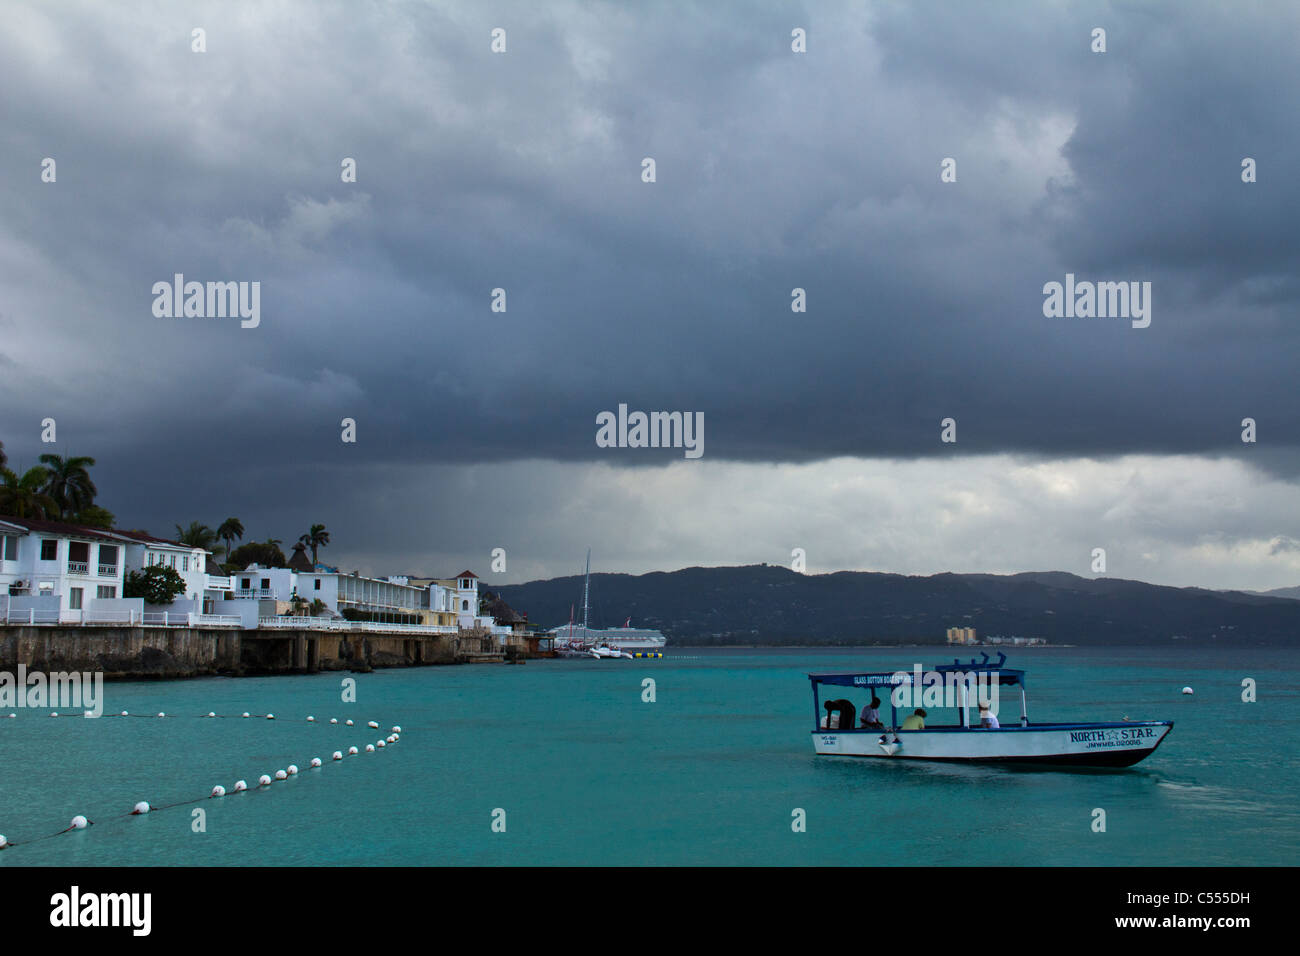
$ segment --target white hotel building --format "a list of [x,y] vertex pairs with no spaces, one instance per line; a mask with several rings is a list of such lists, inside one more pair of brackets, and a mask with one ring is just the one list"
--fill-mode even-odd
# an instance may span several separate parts
[[0,522],[0,620],[16,623],[125,623],[146,621],[143,599],[122,597],[127,574],[157,563],[175,568],[185,582],[186,590],[168,609],[155,609],[155,613],[182,615],[203,612],[205,600],[209,603],[225,592],[229,579],[206,574],[207,551],[139,533],[82,527],[58,522],[4,516]]
[[[262,568],[254,565],[228,576],[207,574],[209,551],[141,533],[91,528],[57,522],[0,516],[0,624],[132,624],[324,627],[347,618],[369,624],[418,626],[449,632],[478,627],[503,637],[511,631],[479,612],[478,578],[467,570],[453,579],[372,578],[358,574],[343,574],[311,563],[298,553],[288,568]],[[146,607],[143,599],[122,597],[127,574],[157,565],[175,569],[185,583],[185,591],[166,607]],[[318,598],[327,609],[318,616],[292,616],[295,595],[309,606]]]

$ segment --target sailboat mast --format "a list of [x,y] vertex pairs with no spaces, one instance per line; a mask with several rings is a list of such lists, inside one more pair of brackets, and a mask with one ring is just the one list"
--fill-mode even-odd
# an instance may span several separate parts
[[583,621],[584,633],[588,627],[589,593],[590,552],[588,548],[586,563],[586,569],[584,577],[584,601],[583,603],[584,611]]

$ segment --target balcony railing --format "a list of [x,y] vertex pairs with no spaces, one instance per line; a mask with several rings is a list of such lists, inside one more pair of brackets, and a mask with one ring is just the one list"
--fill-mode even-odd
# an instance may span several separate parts
[[117,564],[104,564],[100,563],[98,567],[98,575],[102,577],[117,577]]
[[255,588],[257,589],[237,589],[233,591],[234,599],[272,599],[276,597],[275,592],[271,589]]
[[89,575],[89,562],[68,561],[68,574]]

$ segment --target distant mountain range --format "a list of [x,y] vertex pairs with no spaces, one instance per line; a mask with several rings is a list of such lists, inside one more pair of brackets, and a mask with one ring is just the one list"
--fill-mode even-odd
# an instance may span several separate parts
[[1266,591],[1251,591],[1246,593],[1293,599],[1300,599],[1300,586],[1295,587],[1279,588]]
[[[1088,579],[1064,572],[1030,572],[1011,575],[945,573],[922,577],[872,572],[801,574],[779,566],[755,565],[738,567],[694,568],[637,575],[601,573],[591,575],[592,626],[621,626],[629,616],[633,626],[659,628],[674,645],[841,645],[911,643],[943,644],[948,626],[973,626],[979,636],[1045,637],[1050,643],[1120,645],[1214,644],[1259,645],[1294,644],[1300,635],[1300,587],[1265,594],[1163,586],[1112,578]],[[533,623],[549,627],[569,622],[572,607],[580,618],[583,580],[580,575],[499,587],[483,582]]]

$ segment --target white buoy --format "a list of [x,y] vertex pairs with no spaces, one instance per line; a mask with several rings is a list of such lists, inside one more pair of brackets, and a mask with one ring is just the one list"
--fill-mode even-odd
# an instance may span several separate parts
[[355,745],[348,748],[348,755],[358,755],[358,749]]
[[401,732],[401,727],[396,725],[391,728],[391,732],[396,734]]
[[281,769],[276,771],[275,776],[275,780],[283,780],[287,779],[288,774],[285,770]]
[[206,716],[209,718],[215,718],[216,716],[215,712],[210,711]]
[[59,716],[57,712],[52,712],[49,716],[56,718]]
[[233,791],[238,793],[247,789],[247,785],[246,781],[241,779],[234,784]]
[[1190,686],[1185,686],[1181,692],[1184,695],[1193,695],[1194,691]]
[[347,719],[346,722],[346,726],[353,726],[354,724],[353,720],[351,719]]
[[129,712],[125,710],[121,712],[119,716],[125,717],[129,716]]
[[275,719],[273,714],[268,713],[266,716],[266,719],[271,720]]
[[342,759],[343,755],[341,751],[335,751],[332,755],[332,759],[337,761]]
[[311,761],[309,766],[313,768],[317,768],[323,765],[320,757],[313,757]]
[[379,725],[378,722],[372,720],[368,722],[368,726],[373,729],[378,729]]
[[84,815],[77,815],[72,818],[70,825],[70,829],[85,829],[90,823]]
[[387,743],[392,743],[396,739],[394,735],[390,734],[386,739]]
[[156,716],[159,718],[163,718],[166,716],[164,712],[159,712]]
[[266,786],[271,784],[273,779],[268,775],[264,774],[259,777],[258,782],[259,786]]
[[338,723],[337,718],[330,718],[329,723],[332,724],[336,724]]
[[295,765],[292,764],[287,767],[287,773],[290,775],[295,775],[299,773],[299,768]]
[[8,718],[16,718],[17,716],[16,712],[12,712],[7,715]]
[[141,801],[136,804],[131,813],[133,815],[141,815],[149,813],[151,808],[147,802]]
[[365,748],[367,752],[374,752],[376,747],[372,744],[367,744]]
[[5,837],[0,833],[0,849],[4,849],[8,845]]
[[383,739],[376,742],[376,747],[381,749],[386,747],[386,743]]
[[306,718],[308,722],[314,722],[315,720],[314,716],[310,715]]
[[213,788],[210,796],[215,798],[216,797],[223,797],[226,792],[223,786],[218,785]]
[[243,712],[241,716],[244,718],[248,718],[251,716],[249,712]]

